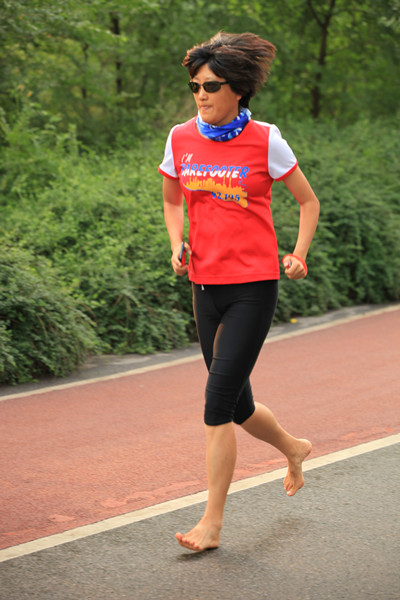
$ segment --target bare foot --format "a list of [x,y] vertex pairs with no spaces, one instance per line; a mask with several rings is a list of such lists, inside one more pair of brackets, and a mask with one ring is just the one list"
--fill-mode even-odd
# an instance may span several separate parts
[[176,533],[175,537],[180,545],[194,551],[202,551],[208,549],[219,547],[221,526],[209,525],[201,521],[187,534]]
[[298,439],[298,450],[296,455],[290,459],[288,457],[288,471],[284,481],[284,486],[288,496],[294,496],[298,490],[304,486],[304,479],[302,471],[302,463],[310,453],[312,449],[312,445],[311,442],[305,439]]

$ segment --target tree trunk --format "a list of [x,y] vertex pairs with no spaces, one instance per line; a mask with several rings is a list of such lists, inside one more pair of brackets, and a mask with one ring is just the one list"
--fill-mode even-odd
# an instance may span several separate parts
[[[83,54],[84,52],[85,68],[85,74],[87,70],[88,57],[88,53],[89,45],[85,42],[82,46]],[[81,87],[81,93],[83,100],[87,100],[87,90],[86,88],[83,84]]]
[[307,3],[313,16],[321,30],[321,34],[319,51],[317,63],[319,68],[315,76],[314,84],[311,91],[312,101],[311,115],[315,120],[319,116],[321,109],[322,96],[321,89],[321,83],[327,55],[327,51],[329,27],[334,11],[336,0],[330,0],[329,9],[322,20],[314,8],[311,0],[307,0]]
[[[116,74],[115,84],[117,93],[119,96],[122,92],[122,77],[121,75],[122,63],[117,55],[115,62]],[[119,16],[114,13],[110,13],[111,25],[111,32],[116,36],[120,36],[120,23]]]

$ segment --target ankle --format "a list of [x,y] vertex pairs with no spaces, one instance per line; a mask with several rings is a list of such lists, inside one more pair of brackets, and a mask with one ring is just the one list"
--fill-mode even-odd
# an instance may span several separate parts
[[218,517],[213,517],[215,516],[205,514],[202,518],[199,523],[203,526],[208,528],[212,528],[216,530],[221,531],[222,527],[222,519]]
[[289,462],[294,462],[303,461],[310,452],[312,447],[312,443],[305,439],[295,439],[293,444],[291,448],[290,453],[288,453],[287,458]]

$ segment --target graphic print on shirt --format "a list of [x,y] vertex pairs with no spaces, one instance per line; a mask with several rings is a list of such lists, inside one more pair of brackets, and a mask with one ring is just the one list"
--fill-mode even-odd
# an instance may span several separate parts
[[[212,197],[227,202],[234,202],[244,208],[248,207],[246,186],[243,180],[246,178],[249,171],[249,167],[236,165],[198,164],[191,162],[193,154],[187,153],[182,156],[181,163],[181,179],[184,187],[191,191],[206,191],[211,193]],[[216,181],[217,177],[220,181]]]

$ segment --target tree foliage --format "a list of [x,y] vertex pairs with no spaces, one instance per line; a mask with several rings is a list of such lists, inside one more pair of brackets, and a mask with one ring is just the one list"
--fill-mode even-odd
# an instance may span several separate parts
[[296,0],[241,2],[230,0],[223,5],[203,0],[94,0],[84,3],[73,0],[0,0],[0,102],[9,120],[20,110],[18,94],[28,97],[46,111],[59,116],[59,126],[67,132],[72,122],[77,128],[79,138],[89,145],[101,146],[123,140],[127,137],[144,135],[150,123],[165,124],[192,110],[190,94],[186,103],[182,97],[187,75],[179,66],[187,48],[209,37],[220,29],[238,31],[251,30],[276,44],[278,51],[270,82],[255,104],[256,108],[268,113],[271,119],[285,118],[289,114],[299,119],[310,113],[313,117],[336,118],[348,123],[358,116],[373,117],[397,112],[400,86],[397,74],[399,59],[399,0]]

